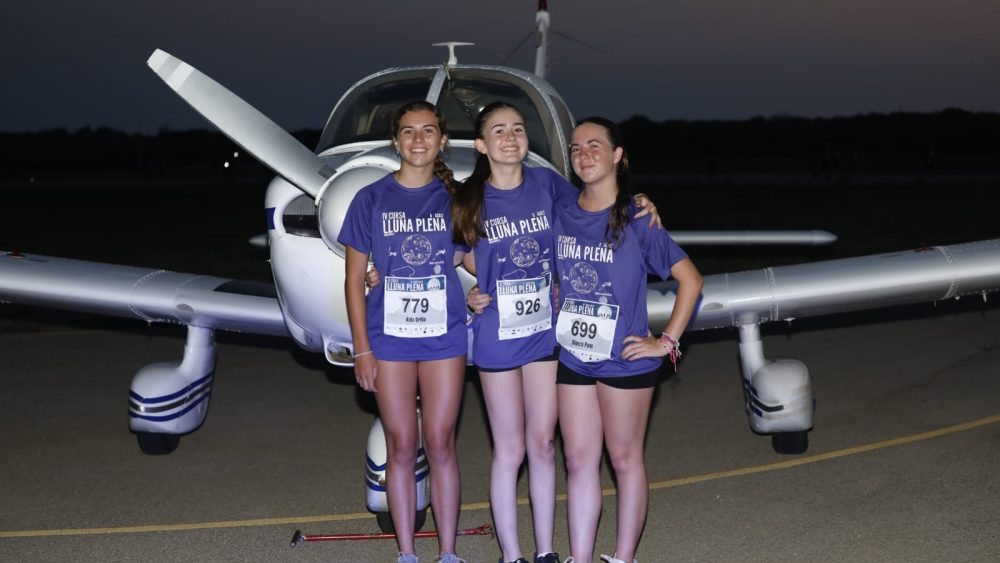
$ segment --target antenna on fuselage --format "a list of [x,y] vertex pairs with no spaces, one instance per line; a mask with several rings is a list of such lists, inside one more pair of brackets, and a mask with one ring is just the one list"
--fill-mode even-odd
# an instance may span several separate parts
[[549,12],[547,10],[547,0],[539,0],[536,16],[536,25],[537,29],[536,38],[536,53],[534,74],[540,78],[545,79],[548,65],[547,54],[550,20]]
[[436,43],[431,45],[434,46],[448,47],[449,57],[445,65],[450,67],[455,66],[458,62],[455,52],[455,47],[460,46],[471,46],[475,43],[465,42],[445,42],[441,43]]

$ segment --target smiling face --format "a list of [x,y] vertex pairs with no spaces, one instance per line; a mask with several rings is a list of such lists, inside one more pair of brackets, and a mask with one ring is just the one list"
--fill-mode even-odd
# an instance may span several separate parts
[[480,137],[475,140],[476,150],[488,157],[491,164],[516,164],[521,162],[528,153],[528,139],[524,119],[519,112],[511,108],[503,107],[493,112],[487,116],[479,133]]
[[399,120],[399,125],[394,135],[393,143],[400,155],[404,166],[409,166],[421,168],[433,165],[439,153],[445,146],[447,139],[441,132],[438,119],[433,112],[425,109],[406,112]]
[[586,122],[576,127],[572,133],[570,151],[572,166],[575,173],[585,184],[595,184],[609,180],[614,180],[617,170],[617,166],[623,156],[623,149],[619,147],[614,147],[606,130],[598,124]]

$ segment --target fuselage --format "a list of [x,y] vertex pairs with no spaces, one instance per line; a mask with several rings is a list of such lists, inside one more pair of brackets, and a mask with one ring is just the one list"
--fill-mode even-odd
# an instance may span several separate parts
[[[345,274],[344,250],[336,241],[349,204],[358,190],[399,168],[399,159],[391,143],[391,121],[399,106],[415,100],[427,100],[438,106],[447,124],[449,147],[444,158],[459,181],[472,172],[477,154],[473,146],[475,119],[482,107],[497,100],[511,103],[524,114],[530,144],[525,166],[547,166],[564,175],[569,173],[568,140],[574,121],[563,100],[547,82],[525,71],[503,67],[458,64],[387,69],[369,76],[356,83],[338,101],[327,122],[315,153],[336,171],[315,198],[279,176],[268,187],[265,204],[268,222],[272,269],[282,312],[292,336],[303,349],[322,352],[334,364],[350,364],[351,342],[342,284]],[[465,275],[462,283],[473,284],[471,276]]]

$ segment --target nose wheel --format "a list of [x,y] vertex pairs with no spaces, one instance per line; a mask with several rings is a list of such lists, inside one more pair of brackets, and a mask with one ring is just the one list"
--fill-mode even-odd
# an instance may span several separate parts
[[147,455],[164,455],[172,453],[179,446],[180,436],[175,434],[154,433],[148,432],[136,432],[138,444],[142,452]]
[[796,432],[780,432],[772,434],[772,447],[775,452],[781,454],[801,454],[806,452],[808,448],[808,431],[798,431]]

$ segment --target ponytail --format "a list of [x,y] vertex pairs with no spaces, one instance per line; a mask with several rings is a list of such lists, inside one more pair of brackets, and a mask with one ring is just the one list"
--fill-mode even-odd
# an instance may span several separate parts
[[482,217],[484,209],[484,203],[485,185],[491,174],[489,159],[485,154],[478,154],[472,174],[461,185],[452,198],[453,243],[474,246],[478,243],[479,238],[486,235],[482,225]]
[[453,171],[446,164],[442,155],[443,150],[438,153],[434,163],[434,175],[439,178],[445,186],[450,196],[454,198],[458,192],[461,185],[454,177]]

